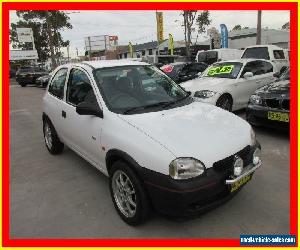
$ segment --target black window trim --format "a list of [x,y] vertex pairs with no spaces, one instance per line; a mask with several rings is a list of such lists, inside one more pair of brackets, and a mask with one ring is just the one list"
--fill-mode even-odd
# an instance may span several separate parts
[[[69,77],[69,68],[67,67],[63,67],[59,68],[51,78],[50,81],[48,88],[48,91],[47,92],[52,96],[62,101],[64,101],[65,93],[65,86],[66,82]],[[60,70],[62,70],[63,69],[67,69],[67,73],[66,78],[64,84],[64,86],[63,97],[61,98],[55,95],[51,92],[49,90],[49,86],[50,88],[53,79]]]

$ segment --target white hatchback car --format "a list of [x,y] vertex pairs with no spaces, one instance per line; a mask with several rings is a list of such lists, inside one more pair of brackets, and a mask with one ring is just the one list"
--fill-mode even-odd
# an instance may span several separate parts
[[227,110],[232,111],[246,108],[251,95],[259,88],[274,81],[274,65],[269,61],[261,59],[240,59],[238,60],[225,61],[216,63],[206,69],[200,77],[183,83],[181,85],[184,89],[193,93],[192,95],[200,101],[212,104]]
[[150,206],[169,215],[185,215],[198,213],[227,199],[237,192],[252,176],[254,171],[261,165],[259,144],[250,125],[239,117],[214,106],[194,101],[190,95],[157,68],[145,63],[120,60],[116,61],[94,61],[60,66],[55,71],[50,81],[43,99],[43,126],[45,143],[50,153],[55,154],[61,153],[65,144],[110,178],[111,196],[116,209],[123,220],[132,226],[144,221],[149,211]]

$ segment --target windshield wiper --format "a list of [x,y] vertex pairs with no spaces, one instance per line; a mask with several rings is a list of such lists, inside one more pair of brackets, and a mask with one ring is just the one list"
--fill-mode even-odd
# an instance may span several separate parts
[[168,107],[172,105],[182,101],[188,98],[191,94],[191,92],[187,92],[187,95],[182,98],[176,100],[171,102],[168,102],[162,107],[166,108],[164,107]]
[[137,111],[143,110],[145,109],[159,106],[163,106],[169,103],[170,102],[164,101],[156,103],[155,103],[143,106],[135,107],[130,108],[124,111],[123,114],[128,114],[132,112]]

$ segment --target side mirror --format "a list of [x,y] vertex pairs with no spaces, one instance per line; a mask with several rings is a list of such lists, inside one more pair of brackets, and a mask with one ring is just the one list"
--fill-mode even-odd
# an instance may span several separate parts
[[243,77],[246,79],[253,77],[253,73],[251,72],[246,72]]
[[103,118],[103,111],[96,105],[86,102],[80,102],[76,107],[76,112],[80,115],[93,115],[98,117]]
[[281,72],[277,72],[273,74],[274,77],[279,78],[281,74]]

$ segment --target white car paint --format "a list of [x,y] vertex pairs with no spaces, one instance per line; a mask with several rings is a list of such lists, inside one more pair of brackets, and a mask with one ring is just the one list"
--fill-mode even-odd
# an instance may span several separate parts
[[215,58],[217,62],[222,61],[238,59],[240,59],[243,52],[242,50],[237,49],[221,48],[221,49],[203,50],[198,51],[196,57],[196,61],[199,62],[203,62],[207,63],[207,61],[199,61],[199,55],[204,54],[202,55],[206,55],[210,52],[216,52],[217,54],[217,58]]
[[[215,96],[208,98],[194,98],[199,101],[215,105],[222,94],[230,94],[233,100],[232,110],[235,111],[246,107],[249,99],[255,90],[267,84],[271,83],[274,79],[273,75],[274,73],[274,66],[272,72],[264,74],[254,76],[246,79],[241,77],[244,67],[248,62],[257,61],[265,61],[267,60],[251,59],[240,59],[238,60],[222,61],[224,62],[228,62],[229,64],[233,62],[239,62],[243,64],[243,65],[236,79],[225,78],[211,77],[205,77],[210,67],[206,69],[203,73],[201,77],[182,83],[181,85],[185,90],[193,92],[192,93],[193,96],[196,91],[204,90],[208,90],[216,92]],[[211,67],[215,66],[213,64]]]
[[[262,48],[267,48],[268,57],[263,59],[269,60],[274,64],[275,68],[275,72],[279,72],[283,66],[288,67],[289,67],[289,57],[288,50],[282,48],[275,45],[257,45],[253,46],[246,47],[241,57],[242,58],[246,58],[245,55],[245,53],[251,49]],[[274,56],[275,55],[274,52],[276,51],[280,51],[283,53],[284,57],[284,58],[279,59]],[[254,56],[252,58],[262,59]]]
[[[93,77],[92,67],[97,68],[130,65],[149,65],[145,63],[120,60],[118,61],[98,61],[60,66],[55,70],[54,75],[60,68],[68,68],[69,72],[73,67],[79,67],[87,73],[90,80],[99,105],[104,114],[104,118],[88,115],[80,115],[76,113],[75,107],[67,103],[65,97],[61,100],[48,93],[49,84],[43,99],[43,112],[48,116],[56,130],[60,139],[67,145],[106,175],[108,175],[105,160],[106,153],[111,149],[118,149],[127,153],[141,166],[166,175],[169,173],[169,164],[178,157],[193,157],[203,162],[207,168],[211,168],[213,163],[233,154],[251,144],[251,127],[247,122],[235,115],[213,106],[198,102],[194,102],[188,105],[167,110],[139,114],[125,115],[114,113],[107,108]],[[63,118],[61,114],[62,110],[66,111],[67,117]],[[67,88],[65,83],[65,93]]]

